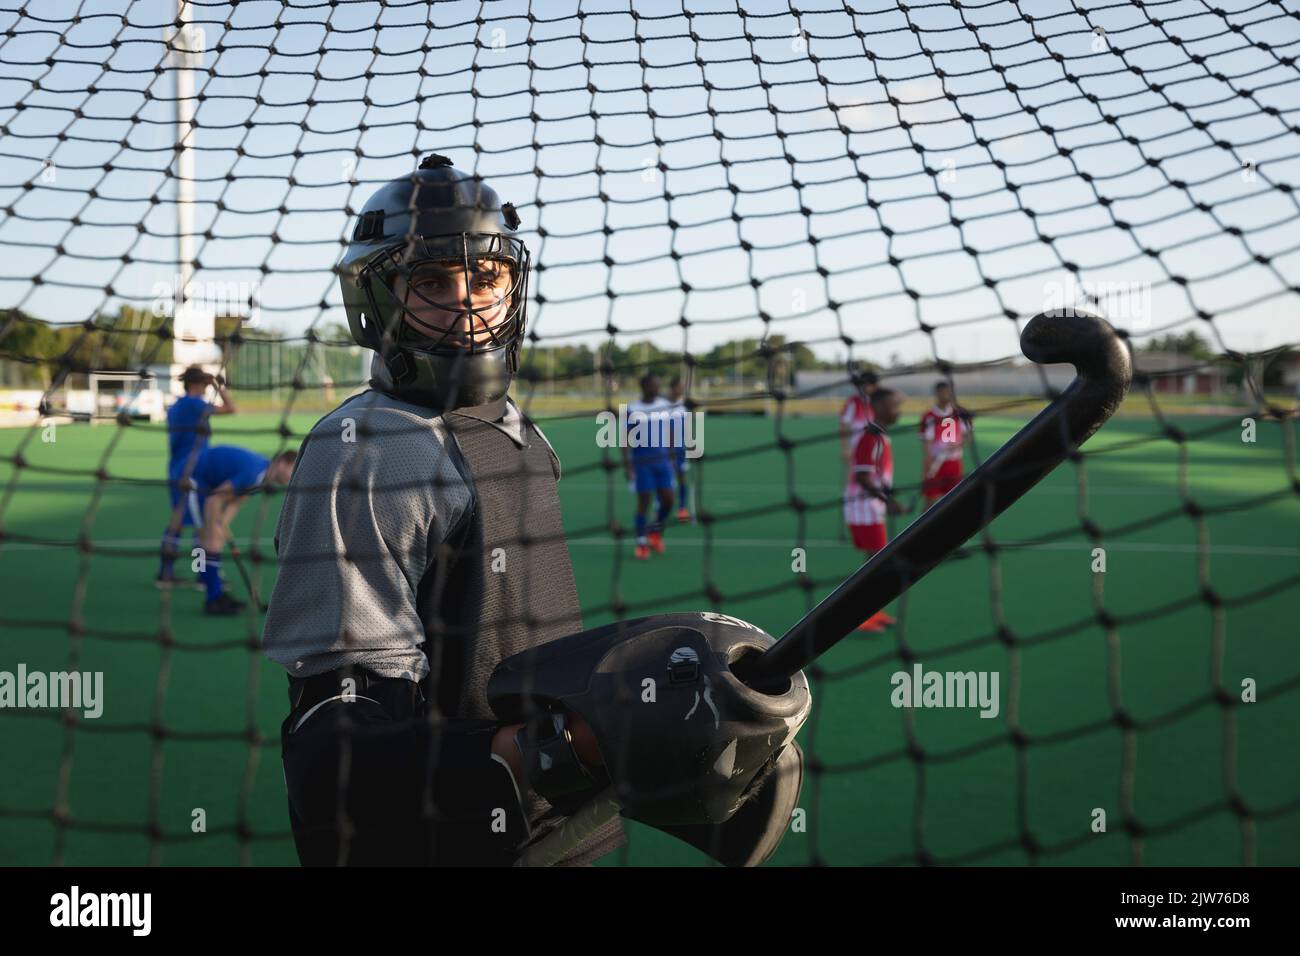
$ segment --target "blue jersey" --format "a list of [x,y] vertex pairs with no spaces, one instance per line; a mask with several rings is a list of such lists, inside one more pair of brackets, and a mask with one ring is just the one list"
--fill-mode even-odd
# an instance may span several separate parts
[[169,473],[181,468],[194,450],[202,451],[207,445],[210,429],[208,422],[211,406],[202,397],[186,395],[177,400],[167,412],[167,420],[169,447]]
[[632,463],[671,460],[673,444],[670,412],[672,405],[664,397],[656,397],[651,403],[639,400],[629,403],[626,407],[626,427],[624,439],[629,449]]
[[200,455],[191,475],[191,479],[200,496],[206,496],[229,481],[236,494],[244,494],[261,485],[270,462],[266,457],[240,447],[223,445],[206,448]]

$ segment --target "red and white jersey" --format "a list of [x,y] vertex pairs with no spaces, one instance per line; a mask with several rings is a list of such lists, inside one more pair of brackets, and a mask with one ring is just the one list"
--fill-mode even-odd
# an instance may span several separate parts
[[923,414],[920,421],[920,435],[930,453],[930,469],[932,473],[948,461],[961,461],[964,445],[970,432],[970,422],[968,416],[954,405],[944,409],[932,407]]
[[881,429],[873,424],[864,430],[855,447],[853,458],[851,483],[845,493],[845,522],[850,525],[867,525],[885,523],[886,507],[884,500],[871,495],[856,482],[856,475],[866,474],[879,489],[891,490],[893,485],[893,463],[891,443],[888,435]]
[[845,402],[840,417],[840,423],[849,426],[851,442],[855,446],[868,424],[873,421],[873,415],[870,403],[864,399],[860,392],[855,391]]

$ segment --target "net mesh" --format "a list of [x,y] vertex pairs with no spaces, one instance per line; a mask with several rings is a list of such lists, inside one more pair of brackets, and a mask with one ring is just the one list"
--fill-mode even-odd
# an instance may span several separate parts
[[[154,595],[139,586],[156,559],[166,425],[96,408],[78,417],[75,395],[93,370],[171,369],[183,363],[177,304],[201,301],[213,315],[218,358],[242,412],[213,425],[220,442],[272,452],[295,446],[320,413],[365,383],[365,357],[349,338],[334,270],[366,197],[434,151],[484,179],[518,208],[535,264],[527,350],[515,400],[544,426],[565,461],[562,494],[586,623],[689,607],[715,608],[781,632],[859,563],[841,528],[843,465],[836,415],[856,391],[854,369],[872,368],[911,397],[895,438],[901,496],[920,491],[910,431],[938,377],[974,415],[973,467],[1070,379],[1017,364],[1024,322],[1049,307],[1086,306],[1108,317],[1134,347],[1138,376],[1123,414],[1039,491],[901,600],[891,633],[848,640],[812,669],[814,711],[800,739],[810,759],[799,820],[778,859],[800,862],[1300,861],[1297,689],[1286,629],[1295,616],[1300,482],[1295,465],[1300,10],[1285,2],[86,4],[55,0],[0,9],[0,379],[17,425],[0,433],[1,667],[104,671],[108,696],[103,719],[87,719],[77,708],[2,707],[0,732],[25,771],[0,782],[0,853],[10,862],[170,861],[197,840],[188,809],[209,807],[208,840],[194,859],[292,862],[276,754],[281,674],[261,656],[260,618],[210,622],[178,594]],[[679,557],[642,567],[631,560],[631,500],[615,452],[593,446],[592,415],[628,400],[645,370],[682,374],[691,408],[709,413],[709,439],[690,479],[696,524],[667,534]],[[891,706],[889,675],[921,663],[1002,674],[1001,712],[996,720]],[[280,498],[258,495],[235,534],[264,597],[277,569],[271,540]],[[204,699],[205,668],[222,674],[220,704]],[[108,426],[67,435],[65,421],[87,416]],[[623,862],[656,836],[634,830]],[[40,395],[40,413],[22,416],[25,393]]]

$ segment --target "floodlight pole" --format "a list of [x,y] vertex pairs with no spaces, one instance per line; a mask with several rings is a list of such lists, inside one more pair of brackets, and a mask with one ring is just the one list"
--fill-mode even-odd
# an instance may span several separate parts
[[192,37],[188,0],[177,0],[176,31],[172,39],[172,55],[175,65],[176,103],[176,161],[177,283],[175,302],[178,307],[188,301],[188,290],[194,271],[195,246],[194,237],[194,163],[193,144],[195,107],[192,62],[194,52],[190,44]]

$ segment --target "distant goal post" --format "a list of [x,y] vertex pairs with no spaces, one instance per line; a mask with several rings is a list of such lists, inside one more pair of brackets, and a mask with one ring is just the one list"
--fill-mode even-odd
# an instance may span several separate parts
[[119,421],[123,416],[133,421],[161,422],[166,420],[167,402],[166,386],[160,387],[158,371],[151,369],[134,371],[104,370],[87,372],[87,388],[79,394],[77,390],[70,389],[67,396],[67,412],[75,420],[84,420],[94,424]]

